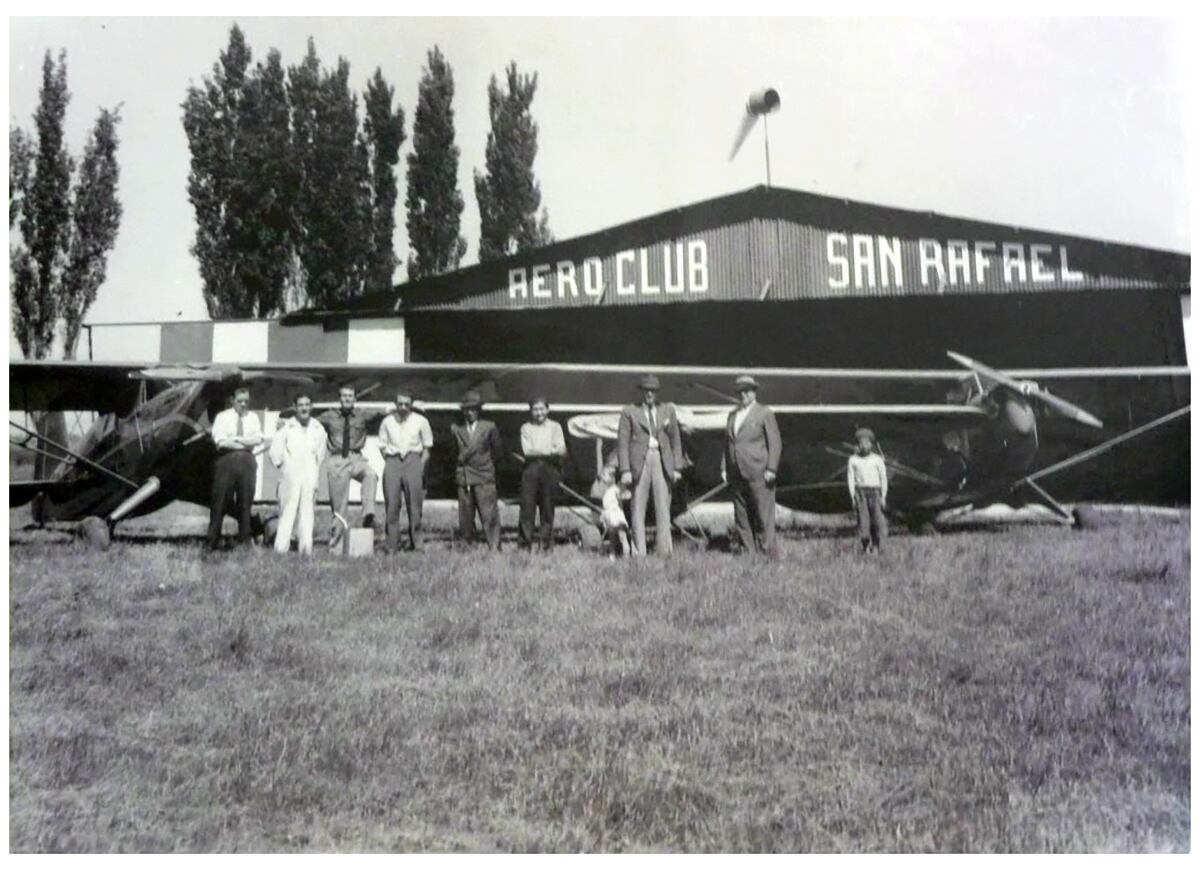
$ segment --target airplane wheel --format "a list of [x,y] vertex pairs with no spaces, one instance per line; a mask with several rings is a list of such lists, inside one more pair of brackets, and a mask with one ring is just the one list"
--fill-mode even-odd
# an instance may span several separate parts
[[935,524],[931,521],[926,520],[915,526],[913,530],[915,535],[922,536],[937,536],[939,532]]
[[273,545],[278,528],[278,517],[272,516],[261,522],[261,533],[263,546],[268,547]]
[[600,530],[594,526],[590,525],[582,525],[577,530],[579,537],[579,546],[583,549],[591,550],[599,548],[602,542],[602,536]]
[[92,516],[84,519],[79,525],[79,533],[88,545],[100,550],[108,550],[111,545],[111,532],[106,521],[99,517]]
[[1101,519],[1099,513],[1092,507],[1088,505],[1080,505],[1076,507],[1072,513],[1074,520],[1074,527],[1078,530],[1082,531],[1093,530],[1097,528],[1101,525]]

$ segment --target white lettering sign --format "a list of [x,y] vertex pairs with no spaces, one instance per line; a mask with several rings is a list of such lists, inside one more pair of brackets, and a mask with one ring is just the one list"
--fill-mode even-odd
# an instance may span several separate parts
[[[1001,283],[1005,285],[1035,283],[1082,282],[1086,274],[1070,268],[1067,245],[979,240],[919,238],[915,242],[915,257],[921,285],[942,294],[949,287],[983,287]],[[913,264],[913,242],[895,237],[829,231],[824,238],[828,288],[836,290],[865,290],[905,286],[905,252],[907,247],[909,269]],[[1057,269],[1053,264],[1057,247]]]

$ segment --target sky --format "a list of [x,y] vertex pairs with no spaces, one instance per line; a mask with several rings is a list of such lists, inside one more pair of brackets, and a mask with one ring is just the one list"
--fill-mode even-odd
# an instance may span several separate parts
[[[762,129],[756,130],[733,162],[727,158],[748,94],[767,85],[779,90],[782,108],[768,119],[773,185],[893,206],[1180,251],[1190,251],[1188,150],[1185,117],[1185,43],[1181,24],[1164,19],[827,19],[269,18],[239,19],[256,61],[277,47],[286,66],[300,62],[310,35],[327,67],[343,55],[359,92],[378,66],[405,110],[408,139],[402,152],[395,251],[402,262],[407,258],[403,175],[421,70],[429,48],[437,43],[454,69],[456,124],[468,265],[476,259],[479,221],[471,172],[485,164],[487,82],[511,60],[539,77],[532,111],[541,131],[535,169],[555,237],[565,239],[765,182]],[[200,84],[223,49],[234,18],[9,18],[9,122],[31,130],[44,51],[66,49],[71,97],[67,120],[68,146],[79,155],[99,107],[121,105],[120,196],[125,211],[105,282],[86,320],[92,323],[206,319],[197,264],[189,252],[195,221],[186,193],[189,156],[179,108],[190,83]]]

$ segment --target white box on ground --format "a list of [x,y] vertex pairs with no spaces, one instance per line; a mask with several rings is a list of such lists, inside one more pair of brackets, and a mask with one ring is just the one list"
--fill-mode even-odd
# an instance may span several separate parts
[[354,528],[348,530],[343,540],[343,556],[358,557],[374,554],[374,529]]

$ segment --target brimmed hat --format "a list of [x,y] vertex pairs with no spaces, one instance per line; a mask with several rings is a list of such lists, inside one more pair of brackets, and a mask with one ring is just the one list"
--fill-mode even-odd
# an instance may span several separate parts
[[468,390],[463,395],[460,401],[460,407],[464,409],[470,407],[481,407],[483,403],[481,395],[477,390]]
[[872,430],[864,427],[860,427],[855,431],[854,440],[857,441],[865,437],[873,443],[875,442],[875,436]]
[[759,384],[751,375],[742,375],[737,378],[735,382],[735,386],[738,391],[745,389],[759,389]]
[[660,389],[660,382],[656,375],[648,374],[642,377],[638,383],[638,389],[645,389],[656,390]]

